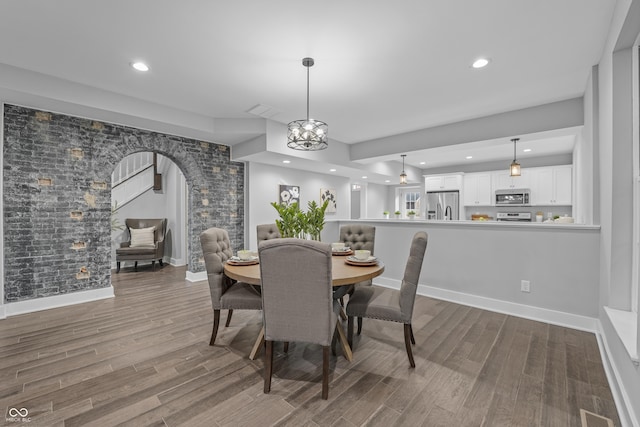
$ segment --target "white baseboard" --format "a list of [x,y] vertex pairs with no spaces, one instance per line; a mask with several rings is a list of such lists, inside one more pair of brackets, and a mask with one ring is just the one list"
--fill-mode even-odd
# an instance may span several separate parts
[[200,281],[207,280],[207,272],[205,271],[199,272],[195,272],[187,271],[186,274],[186,280],[192,282],[196,282]]
[[28,300],[5,304],[0,306],[0,314],[4,314],[1,318],[7,317],[55,308],[84,303],[114,297],[114,290],[112,286],[103,288],[83,291],[66,294]]
[[[185,266],[187,264],[185,259],[181,258],[180,259],[171,257],[167,263],[175,267]],[[165,262],[167,262],[166,259]]]
[[618,411],[618,415],[622,426],[627,427],[640,426],[640,419],[633,409],[631,398],[624,387],[620,374],[613,359],[609,356],[612,354],[600,320],[598,318],[597,323],[598,331],[596,335],[604,369]]
[[[595,333],[597,332],[597,318],[595,318],[526,305],[469,294],[457,292],[425,285],[418,285],[417,294],[447,301],[523,318]],[[379,277],[374,280],[374,284],[395,289],[400,289],[400,281]]]

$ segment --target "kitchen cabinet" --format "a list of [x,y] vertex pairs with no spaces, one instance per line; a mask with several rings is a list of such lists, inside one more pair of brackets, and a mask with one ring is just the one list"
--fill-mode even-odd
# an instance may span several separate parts
[[572,205],[572,165],[566,165],[564,166],[555,166],[551,167],[535,168],[533,184],[531,189],[532,205]]
[[493,201],[492,193],[492,177],[490,173],[470,173],[463,176],[463,200],[464,206],[491,206]]
[[521,176],[511,177],[508,169],[503,171],[497,171],[493,172],[492,180],[493,184],[493,190],[524,189],[530,188],[531,186],[530,172],[523,167],[521,172]]
[[461,190],[462,184],[462,174],[448,174],[446,175],[433,175],[425,177],[425,191],[438,191]]

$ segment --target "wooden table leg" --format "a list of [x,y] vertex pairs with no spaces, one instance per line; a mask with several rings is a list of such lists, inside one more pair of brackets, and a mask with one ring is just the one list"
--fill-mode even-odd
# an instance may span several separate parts
[[260,351],[260,350],[264,343],[264,327],[262,327],[254,345],[249,356],[250,361],[251,360],[255,360],[255,359]]
[[351,348],[349,344],[344,330],[340,322],[337,322],[336,326],[340,343],[343,350],[344,356],[350,363],[353,359],[353,356]]

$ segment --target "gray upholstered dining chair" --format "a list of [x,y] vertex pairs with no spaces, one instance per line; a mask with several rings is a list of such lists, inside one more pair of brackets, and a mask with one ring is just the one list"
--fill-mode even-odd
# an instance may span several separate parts
[[372,254],[374,253],[375,235],[375,226],[354,223],[341,226],[339,233],[339,241],[343,242],[353,250],[370,250]]
[[258,246],[261,241],[274,239],[275,238],[281,238],[281,235],[275,223],[270,224],[261,224],[256,226],[257,232],[257,240]]
[[282,238],[260,242],[259,249],[265,340],[266,344],[264,382],[264,393],[270,393],[273,365],[273,341],[314,343],[323,346],[322,399],[328,399],[329,366],[329,351],[334,333],[339,328],[341,334],[345,334],[337,316],[339,307],[332,297],[332,256],[330,244],[314,241],[290,238]]
[[[369,250],[373,256],[374,252],[375,236],[375,226],[354,223],[341,226],[339,233],[339,242],[342,242],[353,250]],[[372,280],[368,280],[347,286],[343,286],[335,290],[334,295],[334,299],[339,299],[343,306],[344,302],[343,298],[347,293],[352,294],[355,286],[369,286],[372,284]],[[359,323],[361,328],[362,319],[359,318]]]
[[226,230],[218,228],[210,228],[201,233],[200,238],[207,274],[214,314],[214,320],[212,333],[209,345],[214,345],[219,325],[221,309],[228,309],[228,314],[225,326],[228,326],[234,309],[262,310],[262,301],[260,293],[252,286],[243,282],[235,282],[224,274],[224,262],[232,256],[232,251],[228,234]]
[[[353,317],[363,317],[404,323],[404,334],[405,346],[411,367],[415,367],[412,351],[411,344],[415,344],[411,322],[419,278],[427,245],[428,237],[426,232],[421,231],[415,234],[412,241],[403,279],[399,290],[393,290],[390,299],[380,298],[382,293],[391,291],[373,286],[357,287],[351,296],[346,308],[346,313],[348,317],[348,340],[351,346],[353,342]],[[361,323],[358,329],[358,334],[361,334]]]

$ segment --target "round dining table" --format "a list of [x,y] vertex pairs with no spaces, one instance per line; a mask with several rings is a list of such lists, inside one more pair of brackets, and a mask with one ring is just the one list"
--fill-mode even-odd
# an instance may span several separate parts
[[[384,263],[378,262],[373,265],[359,265],[347,264],[345,256],[332,256],[332,283],[333,287],[353,284],[372,279],[380,275],[384,272]],[[224,267],[224,273],[230,278],[253,285],[261,285],[260,271],[260,267],[258,263],[251,265],[233,265],[225,262]]]
[[[334,287],[354,284],[360,282],[372,279],[382,274],[385,268],[384,263],[378,262],[372,265],[355,265],[346,261],[346,257],[337,255],[332,257],[332,284]],[[225,275],[232,279],[254,285],[261,285],[260,271],[260,267],[259,263],[248,265],[236,265],[225,263],[224,268]],[[352,353],[346,337],[342,328],[338,326],[339,339],[346,358],[350,361],[352,360]],[[262,328],[260,334],[257,339],[249,356],[251,360],[255,359],[264,341],[264,328]]]

